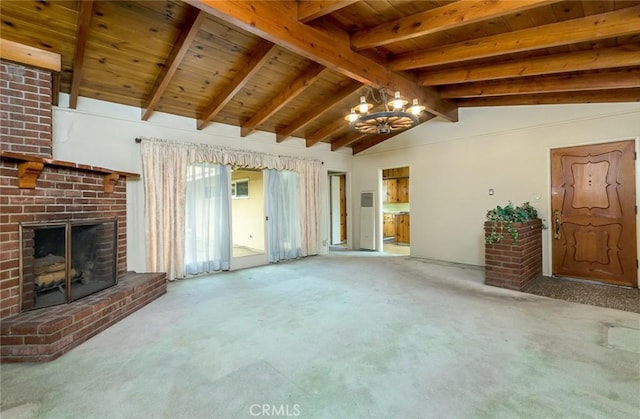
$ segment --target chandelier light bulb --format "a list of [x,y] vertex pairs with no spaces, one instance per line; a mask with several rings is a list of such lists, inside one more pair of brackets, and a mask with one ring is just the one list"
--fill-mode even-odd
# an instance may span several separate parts
[[409,110],[412,114],[417,116],[420,115],[425,108],[425,106],[422,106],[418,104],[418,99],[415,99],[414,97],[412,104],[412,105]]
[[360,97],[359,112],[362,114],[366,114],[368,111],[370,107],[370,106],[366,101],[365,95]]
[[359,116],[355,111],[355,109],[351,109],[351,112],[344,118],[347,120],[351,123],[355,122],[358,118]]
[[393,108],[395,110],[400,110],[406,105],[407,101],[402,99],[399,91],[395,91],[394,96],[394,100],[390,102],[390,104]]

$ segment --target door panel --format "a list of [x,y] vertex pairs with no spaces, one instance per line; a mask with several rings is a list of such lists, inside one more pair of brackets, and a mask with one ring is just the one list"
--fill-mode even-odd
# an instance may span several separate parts
[[340,181],[339,180],[340,199],[340,238],[341,242],[345,242],[347,239],[347,209],[346,205],[347,201],[346,194],[346,174],[339,175]]
[[635,144],[633,140],[612,143],[557,149],[551,151],[552,209],[552,256],[553,274],[594,280],[613,284],[637,287],[636,247]]

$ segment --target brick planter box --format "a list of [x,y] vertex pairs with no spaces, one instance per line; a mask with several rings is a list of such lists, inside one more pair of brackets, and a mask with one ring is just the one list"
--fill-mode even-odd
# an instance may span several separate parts
[[[515,223],[514,227],[519,231],[518,243],[514,244],[511,236],[505,231],[500,242],[491,244],[485,244],[485,284],[514,290],[521,291],[534,279],[542,275],[542,223],[540,219],[519,223]],[[490,222],[485,222],[485,237],[489,235],[492,228]]]

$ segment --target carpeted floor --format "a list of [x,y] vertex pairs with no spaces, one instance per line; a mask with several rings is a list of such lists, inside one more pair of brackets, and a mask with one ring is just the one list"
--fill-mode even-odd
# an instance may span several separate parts
[[579,304],[483,285],[484,270],[375,252],[339,251],[326,255],[172,282],[166,294],[48,364],[0,364],[0,418],[5,419],[151,419],[251,419],[257,417],[293,417],[308,419],[351,419],[442,418],[451,419],[550,418],[637,418],[640,410],[640,314]]
[[532,282],[525,290],[525,292],[557,299],[596,306],[609,308],[637,313],[640,313],[640,292],[638,288],[631,288],[599,284],[588,281],[564,278],[548,277],[540,277]]

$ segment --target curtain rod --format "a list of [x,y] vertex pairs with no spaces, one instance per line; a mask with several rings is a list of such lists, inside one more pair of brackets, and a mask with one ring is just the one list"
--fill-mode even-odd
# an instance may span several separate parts
[[[135,138],[135,143],[141,144],[140,143],[142,142],[142,138],[138,137]],[[287,158],[287,156],[282,156],[278,155],[278,157],[285,158]],[[319,162],[323,165],[324,165],[324,161]]]

